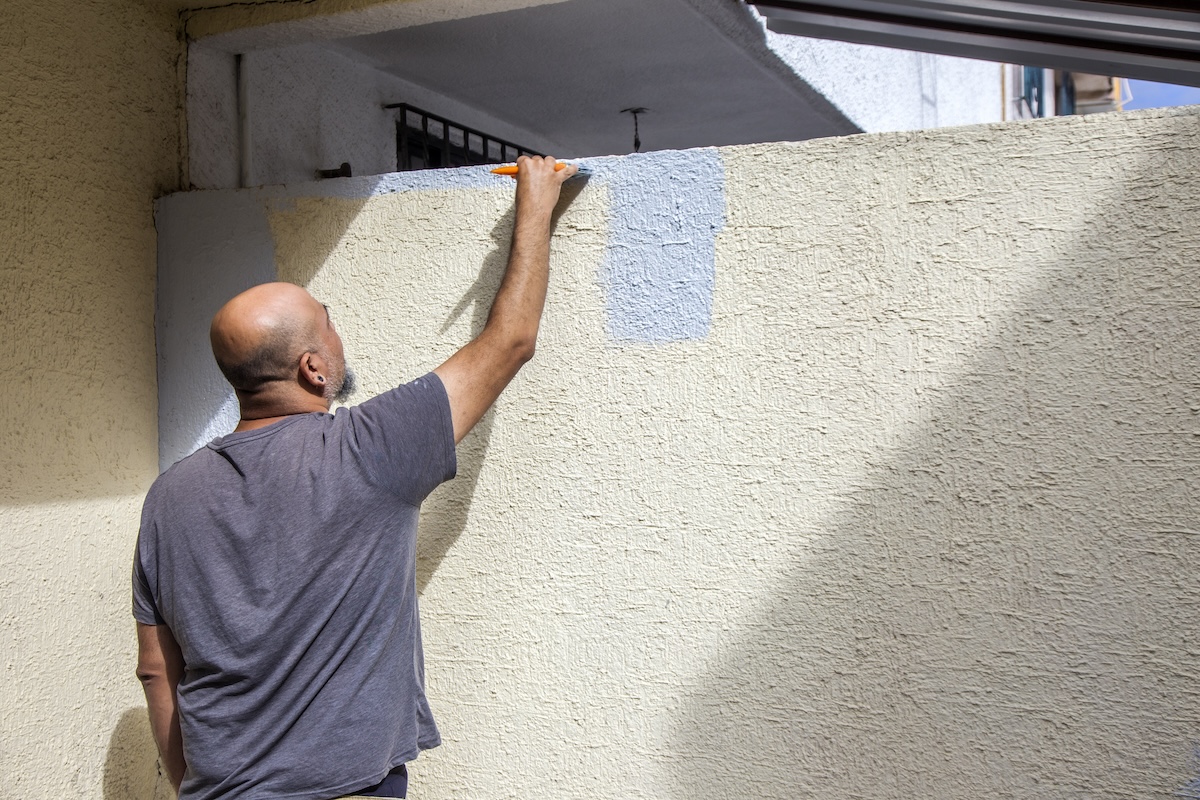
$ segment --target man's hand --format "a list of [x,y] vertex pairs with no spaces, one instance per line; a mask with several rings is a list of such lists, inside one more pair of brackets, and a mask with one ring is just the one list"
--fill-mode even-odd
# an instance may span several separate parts
[[523,365],[533,357],[548,281],[550,223],[564,182],[577,173],[578,167],[571,164],[556,172],[554,158],[521,156],[517,162],[516,217],[508,265],[485,326],[479,336],[434,370],[444,384],[449,397],[456,443],[460,441],[479,420]]
[[543,216],[548,220],[559,198],[562,183],[579,172],[577,165],[569,164],[556,171],[556,161],[553,157],[521,156],[517,161],[517,213],[519,222],[523,208],[532,215]]

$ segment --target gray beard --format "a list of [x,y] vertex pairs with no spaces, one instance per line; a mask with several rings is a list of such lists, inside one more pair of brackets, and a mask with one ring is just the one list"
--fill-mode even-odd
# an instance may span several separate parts
[[351,397],[357,389],[357,379],[355,374],[349,366],[346,366],[343,380],[334,394],[333,398],[334,402],[343,403]]

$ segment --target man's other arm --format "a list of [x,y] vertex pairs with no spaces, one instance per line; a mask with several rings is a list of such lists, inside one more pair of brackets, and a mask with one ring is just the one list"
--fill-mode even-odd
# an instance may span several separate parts
[[484,328],[478,336],[434,371],[442,381],[449,397],[455,442],[459,442],[479,420],[523,365],[532,358],[547,290],[551,216],[559,197],[562,183],[578,171],[573,164],[555,173],[555,159],[523,156],[518,159],[515,225],[508,264]]
[[137,675],[143,686],[148,706],[153,737],[171,783],[178,792],[185,770],[185,764],[177,701],[177,687],[183,672],[184,662],[180,648],[167,625],[149,625],[138,622],[137,629],[139,650]]

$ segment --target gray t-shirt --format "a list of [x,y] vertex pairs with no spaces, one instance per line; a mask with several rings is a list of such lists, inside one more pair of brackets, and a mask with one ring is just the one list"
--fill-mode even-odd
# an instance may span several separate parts
[[454,476],[456,464],[449,402],[440,379],[432,373],[346,410],[293,416],[261,429],[221,437],[170,468],[152,485],[145,502],[134,565],[134,617],[143,624],[167,624],[180,645],[186,667],[177,691],[187,770],[181,790],[181,800],[220,798],[332,798],[378,782],[390,769],[441,743],[424,692],[424,672],[415,583],[415,539],[420,503],[438,484]]

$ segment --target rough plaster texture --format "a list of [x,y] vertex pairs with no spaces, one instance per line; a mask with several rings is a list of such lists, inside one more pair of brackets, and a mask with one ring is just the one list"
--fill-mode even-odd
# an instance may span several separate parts
[[11,366],[0,484],[0,798],[149,798],[156,782],[155,758],[139,686],[133,675],[135,643],[129,609],[129,566],[142,496],[157,472],[154,313],[155,238],[152,197],[178,188],[177,16],[128,0],[8,0],[0,5],[0,183],[0,331]]
[[[1192,751],[1200,738],[1200,543],[1198,357],[1200,350],[1200,117],[1194,112],[1151,112],[602,160],[556,226],[550,294],[538,354],[460,449],[460,477],[433,495],[422,516],[419,567],[430,691],[446,743],[412,765],[421,797],[754,798],[973,797],[1135,798],[1185,796],[1200,778]],[[270,246],[275,274],[307,285],[330,305],[369,394],[432,368],[480,328],[503,265],[511,223],[511,188],[466,169],[416,178],[339,181],[281,191],[172,197],[158,212],[184,214],[192,203],[241,216],[250,197],[260,216],[247,247]],[[684,232],[693,253],[712,253],[712,318],[704,336],[657,344],[612,335],[609,250],[654,229],[679,236],[660,198],[678,195],[662,165],[676,158],[720,161],[723,226]],[[642,200],[618,187],[642,163]],[[221,267],[205,259],[190,280],[213,281]],[[689,305],[665,303],[656,314],[688,314]]]
[[1004,104],[1001,80],[1001,67],[998,63],[844,42],[808,38],[765,31],[766,41],[771,50],[865,132],[883,132],[995,122],[1002,121]]
[[715,236],[723,227],[725,214],[724,169],[717,149],[699,149],[656,156],[637,155],[612,163],[601,173],[610,193],[613,214],[601,270],[606,312],[606,327],[613,340],[636,342],[662,342],[705,338],[710,330],[715,279]]

